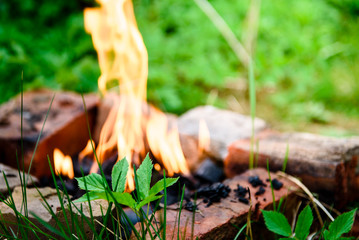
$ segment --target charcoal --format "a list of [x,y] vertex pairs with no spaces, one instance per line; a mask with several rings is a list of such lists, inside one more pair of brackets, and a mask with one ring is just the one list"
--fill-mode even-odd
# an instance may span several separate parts
[[[167,205],[170,205],[178,202],[181,200],[180,197],[182,193],[183,187],[183,186],[187,186],[185,188],[184,199],[188,199],[188,201],[191,197],[191,194],[190,194],[188,189],[192,189],[188,186],[190,185],[193,187],[192,179],[185,177],[181,175],[175,174],[175,175],[171,177],[180,177],[177,183],[171,186],[166,188],[167,196]],[[163,199],[162,197],[161,202],[164,203],[164,198]],[[159,193],[164,194],[164,190]],[[158,181],[163,178],[158,178],[157,181]],[[154,184],[155,184],[155,182],[151,183]]]
[[273,189],[278,190],[282,188],[283,184],[283,183],[276,179],[273,179],[272,182]]
[[250,199],[246,198],[247,192],[248,194],[248,198],[249,196],[249,189],[247,188],[242,187],[241,185],[237,184],[237,188],[234,190],[235,194],[235,195],[238,199],[238,201],[246,204],[249,204],[249,200]]
[[261,185],[259,189],[255,194],[255,196],[259,196],[264,194],[265,192],[265,188],[262,186]]
[[246,203],[244,204],[249,204],[249,200],[247,198],[243,197],[238,197],[239,202]]
[[[102,165],[102,169],[105,175],[107,175],[111,176],[112,171],[113,167],[116,163],[118,158],[118,154],[115,154],[113,155],[104,161]],[[98,173],[100,173],[100,170],[98,170]]]
[[[207,206],[211,206],[210,205],[215,202],[220,202],[221,199],[224,198],[228,197],[229,193],[231,190],[228,186],[221,183],[215,183],[211,185],[199,188],[196,193],[197,194],[197,198],[203,198],[205,203],[208,202]],[[193,194],[192,197],[194,196]]]
[[198,209],[196,204],[192,201],[186,201],[184,205],[183,204],[183,208],[189,211],[194,211]]
[[223,168],[216,165],[211,159],[207,158],[207,159],[203,161],[195,173],[195,177],[200,179],[201,180],[206,183],[211,183],[209,184],[215,183],[221,181],[224,175]]
[[234,190],[235,193],[237,197],[245,197],[248,192],[248,189],[245,188],[238,184],[237,185],[237,189]]
[[[74,156],[72,157],[73,161],[74,173],[76,177],[81,177],[84,175],[85,176],[89,174],[93,163],[93,159],[86,157],[80,161],[78,160],[78,156]],[[82,174],[83,172],[83,175]]]
[[62,179],[62,181],[59,179],[57,179],[57,184],[59,188],[59,189],[63,191],[66,188],[67,193],[70,195],[76,195],[76,194],[78,191],[79,190],[77,181],[74,179]]
[[256,175],[257,176],[250,176],[248,179],[248,181],[253,187],[262,186],[266,187],[266,183],[265,185],[262,180]]

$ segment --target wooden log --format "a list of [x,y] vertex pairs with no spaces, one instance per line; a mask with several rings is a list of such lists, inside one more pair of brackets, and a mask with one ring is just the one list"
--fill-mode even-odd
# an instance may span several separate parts
[[[359,185],[356,177],[358,171],[359,137],[343,138],[337,138],[320,136],[306,133],[280,133],[268,131],[260,133],[257,139],[258,143],[258,150],[254,146],[256,156],[255,165],[259,167],[266,167],[267,159],[269,162],[269,166],[272,171],[282,170],[288,145],[288,160],[286,168],[286,172],[292,175],[299,177],[306,186],[311,190],[317,192],[325,191],[335,194],[337,202],[344,204],[346,201],[355,199],[354,189],[358,189]],[[250,139],[235,141],[229,148],[229,153],[224,162],[226,175],[230,177],[234,176],[244,171],[248,168],[251,145]]]
[[[48,163],[47,156],[52,157],[54,148],[58,148],[66,154],[71,155],[79,152],[85,147],[89,137],[85,111],[81,95],[68,92],[57,92],[55,97],[42,133],[33,161],[31,169],[31,173],[38,177],[50,174],[50,169]],[[25,92],[23,98],[23,125],[22,123],[23,136],[21,133],[21,98],[18,96],[6,103],[0,106],[0,151],[1,161],[10,166],[17,167],[16,153],[21,164],[21,138],[23,138],[24,150],[24,164],[26,170],[30,165],[30,161],[32,157],[38,137],[42,127],[54,93],[47,90],[38,90],[40,91]],[[90,129],[94,124],[95,120],[96,108],[99,100],[96,95],[90,94],[84,96],[86,104]]]

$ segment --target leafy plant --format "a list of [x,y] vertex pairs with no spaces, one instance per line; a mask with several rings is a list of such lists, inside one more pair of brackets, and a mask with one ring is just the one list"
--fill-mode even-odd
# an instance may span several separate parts
[[345,238],[341,238],[342,235],[349,232],[351,229],[354,221],[355,215],[357,209],[355,209],[351,211],[343,214],[336,218],[329,226],[328,230],[325,230],[323,234],[325,239],[328,240],[343,239]]
[[153,201],[160,199],[163,195],[156,195],[166,188],[164,182],[165,180],[167,188],[177,182],[178,178],[168,178],[158,181],[151,189],[150,187],[153,165],[149,156],[147,155],[137,171],[136,184],[138,195],[138,199],[135,200],[132,195],[125,191],[126,181],[126,177],[128,172],[129,166],[126,158],[123,159],[115,164],[112,171],[112,191],[107,187],[105,178],[99,174],[95,173],[75,179],[78,181],[79,188],[90,191],[74,202],[84,202],[89,200],[102,199],[112,202],[116,202],[129,207],[135,211],[139,211],[141,207]]
[[[274,211],[270,211],[262,210],[265,222],[266,227],[271,231],[279,235],[286,237],[281,239],[287,239],[304,240],[308,237],[311,226],[313,222],[313,214],[311,209],[308,204],[301,212],[298,217],[295,228],[294,233],[284,215],[278,212]],[[348,238],[341,237],[343,234],[348,233],[351,229],[354,222],[355,214],[357,209],[354,209],[337,217],[334,221],[330,223],[328,230],[324,230],[323,234],[324,240],[350,239]]]

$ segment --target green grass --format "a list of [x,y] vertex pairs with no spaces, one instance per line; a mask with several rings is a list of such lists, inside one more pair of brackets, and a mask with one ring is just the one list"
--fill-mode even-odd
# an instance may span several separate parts
[[[347,117],[358,117],[359,90],[358,79],[359,50],[358,25],[359,7],[356,0],[341,1],[337,0],[301,1],[288,0],[279,2],[261,1],[258,35],[255,39],[254,63],[258,106],[261,110],[257,112],[258,116],[268,118],[271,122],[281,121],[296,126],[298,122],[330,123],[335,122],[338,113]],[[229,102],[234,97],[240,102],[248,97],[248,73],[217,29],[193,1],[157,0],[134,0],[136,15],[140,29],[149,52],[149,68],[148,99],[167,112],[181,113],[195,106],[212,102],[211,96],[219,95],[214,100],[214,104],[221,107],[233,107]],[[19,79],[23,70],[26,89],[45,87],[85,92],[97,91],[97,79],[100,74],[96,54],[92,47],[91,37],[84,32],[82,11],[84,7],[96,5],[92,0],[70,1],[53,1],[16,0],[3,2],[0,6],[0,56],[1,91],[0,102],[4,102],[19,91]],[[250,0],[236,2],[213,0],[210,2],[228,24],[239,40],[245,44],[249,25],[246,19]],[[250,113],[245,106],[243,112]]]

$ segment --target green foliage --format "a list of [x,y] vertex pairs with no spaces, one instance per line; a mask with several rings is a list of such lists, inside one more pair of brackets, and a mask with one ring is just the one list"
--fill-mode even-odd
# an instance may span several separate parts
[[298,217],[298,218],[295,229],[295,235],[298,240],[304,240],[308,237],[311,225],[312,225],[313,219],[313,214],[309,205],[307,205],[301,212]]
[[114,192],[124,192],[125,190],[126,178],[126,174],[128,171],[129,165],[125,157],[123,159],[114,165],[111,176],[112,176],[112,188]]
[[[84,202],[90,200],[103,199],[112,202],[116,202],[129,207],[135,211],[139,211],[141,207],[151,202],[162,198],[162,195],[156,195],[164,189],[164,179],[158,181],[151,189],[150,186],[153,165],[151,160],[148,155],[147,155],[137,171],[136,184],[137,190],[139,193],[139,199],[134,200],[131,194],[124,192],[125,188],[127,174],[129,166],[125,157],[123,159],[115,164],[112,170],[112,191],[107,188],[105,180],[101,175],[94,173],[90,175],[79,178],[76,178],[80,188],[89,191],[89,192],[74,202]],[[170,186],[177,182],[178,178],[166,178],[166,187]]]
[[148,155],[147,155],[145,159],[140,166],[136,173],[137,173],[137,184],[136,186],[140,196],[140,199],[144,199],[149,196],[148,195],[150,187],[152,172],[153,165]]
[[[290,122],[294,125],[296,121],[327,123],[333,120],[333,112],[343,112],[349,115],[358,116],[359,87],[357,83],[359,56],[359,46],[358,0],[327,0],[319,1],[303,0],[299,1],[288,0],[275,4],[271,1],[262,1],[254,58],[257,99],[257,105],[266,104],[272,111],[262,112],[258,115],[273,114],[278,120]],[[193,1],[159,0],[134,0],[137,21],[149,54],[149,66],[148,99],[168,112],[181,113],[195,106],[207,103],[208,92],[218,91],[219,97],[214,100],[217,106],[226,106],[227,98],[234,96],[240,98],[248,96],[248,74],[218,31]],[[96,53],[93,48],[91,36],[84,32],[82,9],[96,5],[94,0],[60,1],[13,0],[0,3],[0,73],[2,81],[0,81],[0,103],[19,92],[20,73],[24,70],[25,90],[46,87],[84,92],[97,91],[97,80],[100,74]],[[248,32],[246,18],[251,1],[228,1],[212,0],[210,2],[229,25],[238,39],[244,42]],[[233,86],[244,85],[247,90],[239,92]]]
[[[266,227],[271,231],[282,236],[288,237],[283,239],[288,239],[303,240],[307,239],[309,234],[310,228],[313,222],[313,214],[311,209],[308,204],[301,212],[298,217],[294,233],[293,233],[291,228],[287,220],[284,215],[278,212],[274,211],[268,211],[262,210],[265,222]],[[355,209],[337,217],[334,221],[330,223],[328,230],[324,230],[323,234],[324,240],[350,239],[350,238],[341,237],[343,234],[348,233],[351,229],[354,222],[355,216],[357,209]]]
[[96,173],[92,173],[92,174],[79,178],[76,178],[77,181],[80,189],[86,189],[90,191],[101,191],[103,190],[105,185],[105,181],[102,177],[102,176]]
[[268,211],[262,210],[263,215],[264,217],[265,223],[268,229],[273,232],[280,235],[288,237],[291,236],[292,233],[291,228],[287,220],[284,215],[278,212],[274,211]]
[[340,239],[343,234],[348,233],[351,229],[354,222],[355,216],[357,209],[354,209],[351,211],[343,214],[336,218],[329,226],[328,230],[324,230],[324,238],[327,240],[333,240]]

